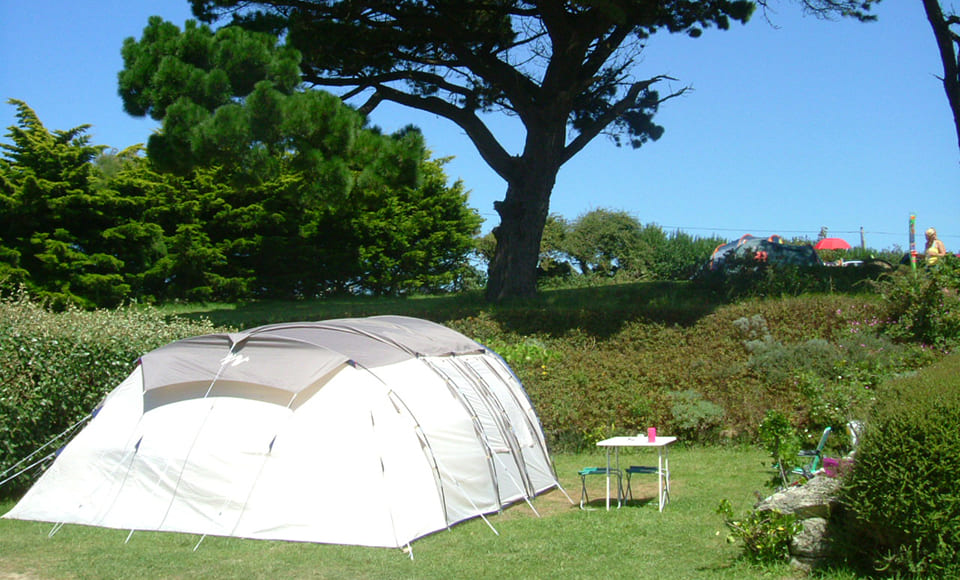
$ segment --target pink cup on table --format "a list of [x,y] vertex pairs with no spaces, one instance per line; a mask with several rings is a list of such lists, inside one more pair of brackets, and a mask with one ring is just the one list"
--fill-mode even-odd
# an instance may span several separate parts
[[656,434],[656,428],[654,427],[650,427],[652,428],[648,428],[648,442],[653,443],[655,443],[657,435]]

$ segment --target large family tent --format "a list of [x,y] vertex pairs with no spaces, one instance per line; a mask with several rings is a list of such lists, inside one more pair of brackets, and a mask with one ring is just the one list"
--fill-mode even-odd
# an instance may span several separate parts
[[706,270],[724,270],[729,267],[728,260],[735,258],[741,259],[750,258],[762,262],[779,265],[815,266],[823,264],[811,244],[786,244],[780,236],[774,235],[764,238],[757,237],[747,234],[733,241],[717,246],[706,265]]
[[107,396],[85,428],[61,450],[53,464],[5,517],[133,530],[155,530],[238,537],[402,548],[415,539],[461,521],[497,511],[559,485],[550,460],[539,421],[520,382],[500,357],[450,328],[416,318],[381,316],[369,318],[278,324],[232,334],[214,334],[180,340],[144,355],[131,375]]

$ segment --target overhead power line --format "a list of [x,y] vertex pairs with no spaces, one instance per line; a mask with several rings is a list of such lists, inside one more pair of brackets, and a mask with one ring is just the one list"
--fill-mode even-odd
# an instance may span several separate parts
[[[769,227],[755,228],[711,227],[700,227],[669,225],[660,225],[661,229],[668,230],[695,231],[725,231],[747,233],[754,231],[766,232],[767,231],[773,231],[782,234],[808,235],[815,236],[819,235],[820,230],[785,230]],[[863,234],[866,236],[874,235],[895,236],[908,236],[908,231],[895,232],[875,231],[863,229]],[[829,234],[854,234],[859,235],[862,230],[836,230],[830,229]],[[938,238],[960,238],[960,234],[949,234],[943,235],[938,232]],[[917,239],[922,241],[923,231],[917,231]]]

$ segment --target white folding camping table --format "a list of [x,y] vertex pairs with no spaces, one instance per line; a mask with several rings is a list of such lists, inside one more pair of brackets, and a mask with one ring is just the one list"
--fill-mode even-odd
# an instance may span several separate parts
[[[670,478],[669,460],[667,446],[676,441],[676,437],[672,436],[666,437],[658,436],[651,442],[647,436],[628,437],[624,436],[610,438],[599,442],[598,446],[606,448],[607,460],[606,487],[606,509],[610,510],[610,479],[611,469],[615,473],[620,473],[620,447],[647,447],[656,448],[658,452],[658,463],[656,468],[641,466],[631,466],[627,468],[627,472],[644,473],[653,473],[657,475],[658,483],[658,495],[659,511],[663,511],[664,505],[669,502]],[[611,449],[614,449],[615,459],[615,467],[611,465]],[[618,487],[618,497],[620,492]]]

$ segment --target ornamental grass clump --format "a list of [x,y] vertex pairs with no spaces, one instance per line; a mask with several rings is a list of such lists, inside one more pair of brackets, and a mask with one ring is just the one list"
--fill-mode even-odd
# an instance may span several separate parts
[[842,500],[848,514],[844,536],[853,540],[845,548],[845,555],[852,561],[878,572],[897,577],[960,578],[960,488],[957,484],[957,475],[960,471],[960,385],[956,378],[960,365],[958,357],[949,357],[926,372],[886,384],[878,393],[878,398],[866,426]]
[[[26,462],[15,470],[10,468],[85,417],[105,395],[129,374],[139,356],[176,339],[214,332],[211,323],[167,318],[152,309],[121,309],[110,311],[86,311],[69,307],[64,312],[54,313],[22,293],[0,299],[0,474],[1,482],[31,463]],[[0,487],[0,497],[8,497],[22,492],[33,482],[30,471]],[[66,441],[60,441],[36,456],[40,459]]]

